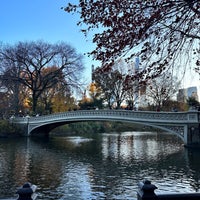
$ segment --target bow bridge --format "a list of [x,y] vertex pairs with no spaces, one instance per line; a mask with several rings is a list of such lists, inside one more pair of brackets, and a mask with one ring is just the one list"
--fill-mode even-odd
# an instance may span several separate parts
[[88,121],[116,121],[134,123],[142,124],[148,126],[154,127],[171,133],[176,135],[181,138],[186,146],[200,146],[200,137],[199,116],[199,112],[195,110],[191,110],[187,112],[160,112],[138,111],[116,110],[79,110],[77,111],[72,111],[61,113],[54,114],[35,117],[19,117],[10,119],[11,123],[18,124],[25,129],[26,136],[29,136],[33,134],[38,134],[42,133],[47,134],[53,129],[59,126],[69,123]]

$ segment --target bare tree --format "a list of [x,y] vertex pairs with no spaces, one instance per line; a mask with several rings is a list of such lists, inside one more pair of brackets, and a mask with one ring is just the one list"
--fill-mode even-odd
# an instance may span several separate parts
[[93,73],[93,77],[95,82],[102,90],[105,101],[108,103],[108,107],[111,108],[112,108],[113,103],[117,100],[119,105],[121,101],[119,99],[119,92],[121,92],[121,88],[118,88],[117,86],[117,82],[120,83],[119,79],[118,81],[117,73],[119,76],[119,72],[118,71],[108,72],[103,72],[101,68],[96,68],[96,69]]
[[113,103],[116,103],[116,107],[119,108],[123,102],[131,100],[133,104],[136,85],[136,80],[131,78],[130,74],[134,73],[132,69],[124,62],[120,60],[114,64],[109,70],[104,71],[104,69],[99,67],[94,71],[93,76],[96,83],[101,87],[104,94],[104,96],[110,108],[113,106]]
[[[36,110],[38,100],[42,93],[49,88],[51,88],[59,82],[64,80],[64,84],[66,84],[70,87],[77,88],[80,84],[79,79],[80,81],[81,74],[84,68],[82,61],[82,56],[76,53],[75,49],[69,45],[65,43],[51,44],[41,41],[35,42],[20,42],[13,46],[4,46],[0,49],[1,65],[1,69],[4,74],[0,77],[5,80],[12,80],[15,84],[18,83],[26,87],[31,91],[32,101],[32,111],[35,112]],[[44,74],[44,69],[52,66],[56,66],[53,71],[51,70],[45,72]],[[9,70],[13,73],[6,74]],[[18,95],[19,91],[15,91],[15,94]],[[59,76],[63,76],[62,78]],[[17,71],[17,73],[14,72]]]
[[[4,53],[1,52],[0,55],[0,71],[1,73],[0,77],[1,83],[1,87],[6,88],[9,104],[9,108],[14,114],[14,112],[19,113],[20,107],[21,107],[20,102],[20,68],[19,64],[15,58],[14,53],[15,49],[14,51],[10,50],[12,49],[11,47],[7,49],[6,48]],[[2,49],[5,47],[1,46],[1,50]]]
[[180,83],[177,79],[177,77],[173,77],[169,72],[166,72],[164,73],[158,77],[148,82],[146,89],[146,93],[147,99],[155,105],[159,111],[162,107],[164,102],[170,100],[170,98],[172,98],[178,90]]

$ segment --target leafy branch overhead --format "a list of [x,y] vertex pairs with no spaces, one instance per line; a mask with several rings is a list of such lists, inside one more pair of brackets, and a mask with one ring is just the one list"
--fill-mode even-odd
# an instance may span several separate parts
[[79,4],[73,4],[69,3],[64,9],[70,13],[80,13],[80,20],[77,25],[87,27],[81,30],[86,34],[91,30],[96,32],[93,36],[93,42],[96,43],[96,49],[89,53],[94,56],[94,59],[100,60],[104,66],[105,65],[110,64],[120,57],[125,57],[129,60],[137,56],[140,56],[140,61],[144,68],[143,74],[146,74],[146,78],[152,78],[153,75],[160,74],[166,67],[178,65],[184,66],[189,60],[193,59],[193,62],[199,65],[200,61],[199,55],[200,53],[200,0],[150,0],[146,1],[142,0],[79,0]]

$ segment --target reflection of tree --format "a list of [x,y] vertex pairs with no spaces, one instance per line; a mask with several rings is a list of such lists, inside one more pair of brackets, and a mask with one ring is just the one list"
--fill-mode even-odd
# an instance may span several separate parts
[[[162,134],[155,139],[155,135],[149,134],[145,134],[139,133],[135,135],[122,133],[123,134],[114,134],[109,134],[104,137],[102,145],[103,145],[102,149],[103,159],[101,166],[93,166],[94,174],[98,175],[93,177],[94,185],[98,185],[109,182],[109,185],[111,193],[105,188],[101,188],[99,189],[112,198],[114,194],[113,191],[117,191],[123,195],[123,185],[130,185],[130,192],[133,192],[133,188],[137,185],[138,181],[149,177],[153,180],[162,180],[166,178],[169,178],[174,175],[174,170],[181,171],[186,169],[184,168],[185,164],[183,158],[183,153],[181,143],[177,141],[170,135],[163,138]],[[179,173],[176,178],[181,180],[182,173]],[[169,142],[173,146],[166,146]],[[130,147],[126,149],[127,145]],[[155,142],[157,145],[156,147]],[[167,173],[168,177],[166,175]],[[127,193],[127,187],[126,190]]]
[[188,175],[188,177],[192,177],[187,181],[190,181],[190,183],[192,187],[196,192],[198,191],[199,193],[200,189],[200,166],[199,153],[200,153],[198,149],[194,149],[190,150],[191,149],[186,149],[185,152],[187,164],[186,166],[189,170]]
[[[143,180],[147,176],[156,181],[156,185],[162,190],[162,183],[170,179],[174,180],[177,184],[182,181],[183,175],[184,174],[197,180],[200,175],[199,168],[200,164],[198,158],[198,153],[192,155],[196,157],[192,160],[190,156],[186,157],[185,151],[182,147],[182,142],[174,136],[158,133],[157,135],[150,133],[143,134],[138,132],[137,134],[128,133],[103,135],[102,143],[97,142],[96,139],[89,142],[82,143],[78,146],[69,140],[65,140],[57,138],[53,140],[51,149],[55,149],[68,158],[66,161],[76,163],[76,159],[83,165],[85,164],[91,167],[87,169],[91,184],[99,187],[93,188],[93,192],[97,192],[101,191],[105,195],[112,198],[116,190],[122,194],[124,189],[122,185],[130,185],[130,192],[134,193],[132,189],[136,186],[139,180]],[[191,179],[190,185],[195,189],[198,185],[193,186],[193,179]],[[187,161],[191,162],[191,166],[188,167]],[[48,163],[48,158],[43,161]],[[66,164],[61,161],[60,165]],[[190,168],[195,166],[197,168]],[[52,151],[53,155],[54,151]],[[40,159],[42,159],[41,155]],[[48,164],[42,163],[46,165]]]
[[126,133],[104,134],[91,140],[86,140],[86,134],[78,146],[75,143],[76,139],[82,139],[75,136],[68,138],[51,138],[48,140],[42,140],[41,138],[28,140],[11,141],[2,142],[0,148],[0,156],[1,160],[0,171],[0,182],[8,180],[9,183],[5,182],[7,184],[3,190],[0,186],[0,194],[6,191],[8,194],[13,195],[17,187],[27,180],[35,184],[39,187],[38,191],[43,195],[53,196],[52,191],[57,191],[57,199],[61,199],[66,192],[73,192],[65,188],[69,184],[74,187],[74,191],[84,191],[90,189],[88,192],[92,195],[99,195],[112,199],[117,196],[118,198],[126,196],[133,198],[136,194],[137,182],[149,177],[161,190],[166,188],[166,182],[172,181],[169,183],[180,185],[182,180],[188,180],[180,187],[188,186],[188,190],[199,189],[198,181],[200,176],[200,162],[198,158],[198,152],[188,151],[183,150],[182,144],[176,137],[163,133],[153,134],[155,133],[127,132]]
[[[60,161],[55,159],[54,155],[44,149],[40,148],[38,145],[31,142],[27,140],[20,140],[17,142],[14,140],[3,144],[3,149],[5,152],[1,160],[5,160],[4,165],[0,174],[4,176],[0,178],[0,182],[3,180],[5,187],[2,188],[0,187],[0,194],[5,195],[13,196],[15,193],[17,188],[23,184],[28,181],[35,184],[43,190],[51,188],[57,187],[60,183],[60,179],[62,176],[62,171],[61,169],[62,165],[58,162]],[[10,147],[12,143],[12,148]]]

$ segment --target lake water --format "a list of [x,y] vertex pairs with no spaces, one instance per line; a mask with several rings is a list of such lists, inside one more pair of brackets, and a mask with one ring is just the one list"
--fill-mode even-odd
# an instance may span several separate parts
[[15,191],[27,181],[37,185],[38,200],[105,200],[103,199],[129,200],[136,199],[138,186],[138,182],[148,179],[158,187],[156,193],[183,192],[199,192],[200,188],[200,151],[196,150],[189,150],[183,147],[182,141],[175,136],[166,133],[146,132],[123,132],[125,133],[99,134],[93,134],[93,138],[85,135],[79,136],[54,137],[47,139],[38,138],[6,139],[0,139],[0,198],[11,197],[15,197]]

